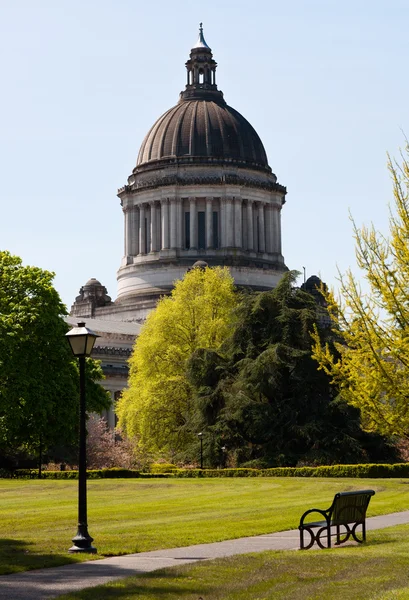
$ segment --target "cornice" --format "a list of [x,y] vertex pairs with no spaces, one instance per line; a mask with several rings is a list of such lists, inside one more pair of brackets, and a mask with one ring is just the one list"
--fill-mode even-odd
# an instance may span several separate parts
[[122,348],[107,346],[94,346],[92,353],[94,355],[101,355],[120,356],[129,358],[132,353],[132,348]]
[[278,192],[284,195],[287,193],[286,187],[274,182],[262,181],[241,175],[231,174],[227,174],[220,176],[206,176],[202,177],[196,176],[190,176],[182,177],[178,175],[159,176],[141,181],[137,181],[131,185],[126,185],[118,190],[118,196],[144,190],[170,186],[213,185],[217,186],[234,185],[265,190]]

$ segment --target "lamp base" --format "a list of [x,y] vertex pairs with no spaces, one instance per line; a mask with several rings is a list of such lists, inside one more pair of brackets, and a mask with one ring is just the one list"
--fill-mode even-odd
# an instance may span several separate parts
[[68,551],[70,553],[97,553],[97,549],[93,546],[92,547],[93,538],[89,535],[86,524],[78,524],[78,530],[76,536],[72,539],[73,545]]

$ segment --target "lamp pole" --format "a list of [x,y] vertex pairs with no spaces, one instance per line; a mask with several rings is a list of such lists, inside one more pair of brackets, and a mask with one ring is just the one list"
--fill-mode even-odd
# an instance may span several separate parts
[[87,513],[87,483],[86,479],[87,475],[86,456],[86,405],[85,382],[85,358],[91,354],[95,341],[98,336],[92,331],[85,327],[85,323],[81,323],[66,334],[68,340],[74,355],[79,359],[80,388],[79,427],[79,449],[78,472],[78,527],[76,535],[72,540],[73,546],[67,551],[71,553],[95,553],[98,551],[92,545],[93,538],[88,534]]
[[203,469],[203,433],[201,432],[196,435],[199,437],[200,441],[200,469]]
[[221,448],[223,460],[222,468],[224,469],[225,467],[226,460],[227,448],[226,446],[222,446]]

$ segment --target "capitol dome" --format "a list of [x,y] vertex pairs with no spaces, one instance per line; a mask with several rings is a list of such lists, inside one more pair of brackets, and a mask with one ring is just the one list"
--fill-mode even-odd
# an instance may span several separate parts
[[266,153],[258,135],[249,122],[239,113],[224,102],[221,97],[219,103],[211,99],[186,99],[182,97],[178,104],[169,110],[156,121],[144,139],[139,152],[137,163],[137,168],[152,161],[172,159],[177,159],[179,163],[184,161],[191,162],[193,158],[196,162],[227,161],[241,165],[247,165],[257,169],[269,170]]
[[281,209],[285,202],[286,188],[280,184],[268,164],[267,156],[260,137],[250,123],[238,112],[227,104],[216,83],[216,63],[200,27],[199,38],[186,63],[186,84],[177,104],[164,113],[151,127],[141,145],[135,166],[125,186],[118,190],[125,221],[124,254],[118,273],[118,297],[112,310],[125,319],[143,318],[154,308],[159,297],[170,292],[175,284],[197,261],[203,261],[211,267],[217,265],[229,267],[237,285],[258,290],[273,289],[286,269],[281,250]]

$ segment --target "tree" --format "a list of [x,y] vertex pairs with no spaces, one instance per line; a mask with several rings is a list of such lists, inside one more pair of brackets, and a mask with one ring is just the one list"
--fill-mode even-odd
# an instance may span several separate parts
[[129,389],[125,390],[118,404],[119,425],[127,435],[138,439],[140,447],[153,453],[171,456],[192,439],[191,418],[191,387],[186,375],[186,363],[191,353],[199,347],[218,349],[230,333],[233,321],[233,314],[237,301],[232,278],[227,268],[202,269],[197,267],[189,271],[183,279],[177,282],[171,296],[162,298],[155,309],[148,317],[136,342],[130,362]]
[[[77,364],[64,337],[68,329],[63,317],[66,310],[52,284],[54,274],[36,267],[23,266],[21,259],[5,251],[0,251],[0,450],[4,453],[11,449],[23,447],[30,452],[41,452],[56,444],[72,443],[76,440],[78,427],[77,419],[79,400],[78,382],[79,378]],[[109,398],[96,380],[102,378],[102,370],[94,361],[88,361],[87,370],[88,409],[99,411],[109,406]]]
[[134,449],[130,440],[126,439],[122,439],[118,432],[111,431],[107,426],[106,420],[102,417],[95,414],[89,416],[87,424],[87,466],[91,469],[100,469],[118,467],[130,469],[138,466],[135,457]]
[[294,465],[300,462],[325,464],[342,461],[355,462],[366,459],[371,440],[360,431],[358,412],[338,399],[338,390],[330,384],[329,377],[318,369],[311,355],[311,331],[314,325],[325,335],[319,321],[320,310],[313,296],[294,286],[297,272],[291,272],[284,275],[275,290],[247,295],[239,309],[239,317],[232,336],[219,352],[202,349],[195,352],[189,364],[189,375],[196,392],[197,409],[201,417],[201,426],[206,433],[208,462],[222,463],[222,447],[227,448],[232,462],[242,464],[250,461],[259,466]]
[[409,161],[409,145],[400,164],[389,159],[388,164],[393,183],[394,205],[390,208],[389,237],[384,236],[372,226],[359,228],[354,224],[357,263],[369,289],[364,292],[359,282],[349,269],[345,275],[340,275],[339,299],[331,292],[324,293],[332,320],[334,337],[339,341],[332,346],[323,344],[317,331],[314,335],[314,358],[340,389],[343,398],[360,410],[363,427],[369,431],[376,431],[390,435],[408,436],[409,432]]

